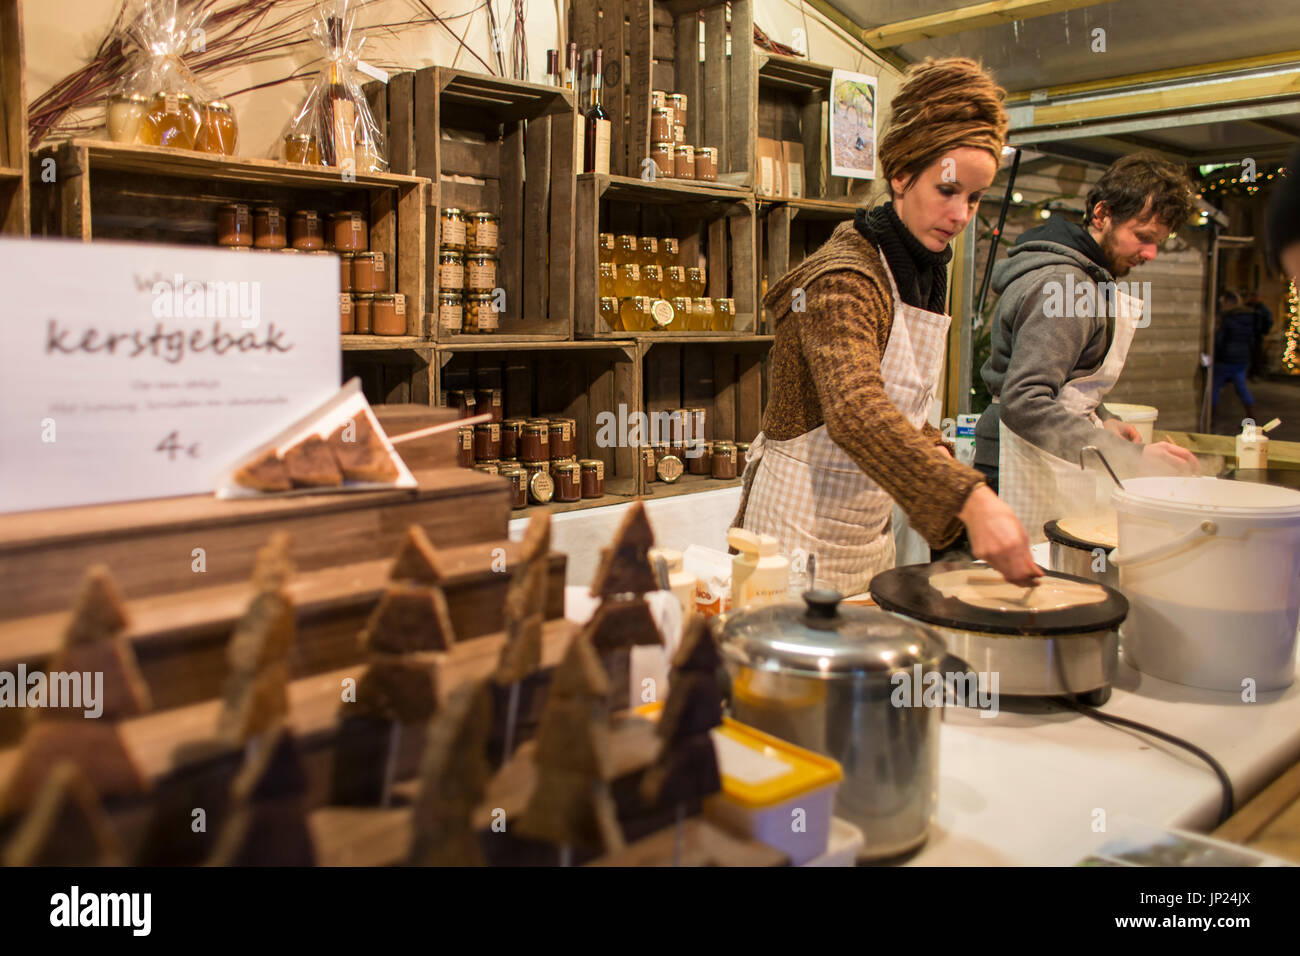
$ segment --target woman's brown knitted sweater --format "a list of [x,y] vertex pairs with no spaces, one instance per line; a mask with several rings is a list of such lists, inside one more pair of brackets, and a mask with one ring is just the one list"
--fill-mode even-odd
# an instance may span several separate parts
[[[765,303],[775,318],[775,339],[770,358],[770,396],[762,427],[767,440],[787,441],[825,424],[830,437],[897,503],[933,548],[949,545],[962,529],[957,515],[973,489],[984,480],[978,472],[959,463],[939,449],[941,434],[929,424],[914,429],[886,396],[879,366],[892,329],[893,309],[889,280],[878,250],[846,221],[821,248],[770,288]],[[803,289],[804,311],[794,311],[796,289]],[[735,523],[741,524],[748,497],[747,485]]]

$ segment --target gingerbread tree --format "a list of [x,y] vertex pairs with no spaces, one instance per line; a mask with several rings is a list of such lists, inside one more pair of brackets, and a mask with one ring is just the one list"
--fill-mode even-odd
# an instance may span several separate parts
[[416,865],[445,866],[481,866],[484,861],[472,820],[475,809],[482,800],[490,778],[486,749],[491,725],[491,702],[486,684],[476,683],[458,688],[432,723],[421,770],[421,785],[413,812],[413,833],[410,862]]
[[555,844],[565,858],[572,849],[596,853],[612,852],[622,847],[623,839],[609,785],[612,769],[605,701],[609,692],[608,679],[588,638],[581,632],[576,635],[554,675],[536,745],[537,782],[518,828],[523,835]]
[[105,816],[96,794],[74,762],[62,761],[50,770],[29,812],[0,857],[0,863],[6,866],[116,866],[125,863],[124,850]]
[[315,866],[316,858],[306,808],[307,779],[294,735],[281,724],[268,730],[256,741],[253,755],[234,782],[231,797],[231,811],[221,831],[210,864],[222,866]]
[[259,550],[253,572],[254,597],[236,627],[227,651],[230,671],[217,730],[218,738],[231,745],[241,745],[276,725],[288,713],[289,658],[296,634],[296,613],[286,586],[293,572],[289,536],[281,532],[273,535],[267,545]]
[[[492,752],[507,761],[519,737],[521,700],[524,684],[537,674],[542,658],[542,640],[547,596],[548,562],[551,537],[549,513],[541,513],[530,520],[511,571],[504,611],[506,642],[501,651],[496,668],[491,676],[494,719],[494,727],[501,729],[501,735],[492,737]],[[527,723],[533,727],[535,718]]]
[[125,745],[120,732],[120,720],[147,712],[150,706],[148,690],[140,674],[133,651],[123,636],[128,622],[121,596],[106,566],[91,567],[83,581],[59,650],[53,656],[43,682],[23,689],[34,720],[23,738],[17,764],[0,799],[0,817],[25,810],[32,803],[51,768],[65,759],[75,764],[101,798],[139,795],[149,788],[145,777]]

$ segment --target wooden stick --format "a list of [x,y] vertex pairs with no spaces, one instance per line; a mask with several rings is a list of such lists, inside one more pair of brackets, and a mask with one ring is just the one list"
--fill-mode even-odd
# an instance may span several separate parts
[[470,426],[480,423],[486,423],[492,420],[492,413],[486,413],[466,419],[462,419],[429,427],[400,435],[396,437],[389,436],[389,440],[394,445],[466,426]]

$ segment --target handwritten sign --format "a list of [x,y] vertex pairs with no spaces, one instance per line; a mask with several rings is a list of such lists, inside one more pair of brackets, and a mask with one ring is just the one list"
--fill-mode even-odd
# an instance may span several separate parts
[[0,512],[210,492],[220,472],[239,455],[269,438],[337,391],[341,377],[337,308],[340,272],[335,257],[128,244],[88,244],[50,240],[0,240],[4,370],[0,377]]

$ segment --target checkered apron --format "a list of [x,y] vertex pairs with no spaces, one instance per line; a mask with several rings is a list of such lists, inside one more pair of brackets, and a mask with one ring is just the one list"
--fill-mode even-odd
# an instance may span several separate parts
[[[742,527],[777,537],[782,553],[791,554],[797,549],[816,556],[816,583],[850,595],[866,591],[873,575],[894,565],[894,545],[891,524],[893,500],[831,439],[824,424],[789,441],[768,441],[761,432],[751,445],[744,476],[748,494]],[[882,252],[894,304],[893,323],[881,365],[885,393],[901,414],[916,428],[923,424],[933,401],[944,356],[950,317],[903,304]]]
[[[1044,524],[1048,521],[1074,515],[1085,514],[1094,509],[1098,493],[1096,471],[1081,469],[1079,461],[1069,462],[1052,455],[1022,438],[1000,421],[999,432],[999,497],[1012,508],[1034,544],[1045,541]],[[1116,318],[1114,339],[1100,367],[1094,373],[1067,381],[1056,398],[1069,412],[1090,419],[1097,428],[1102,424],[1094,411],[1121,375],[1142,309],[1142,301],[1117,291]]]

